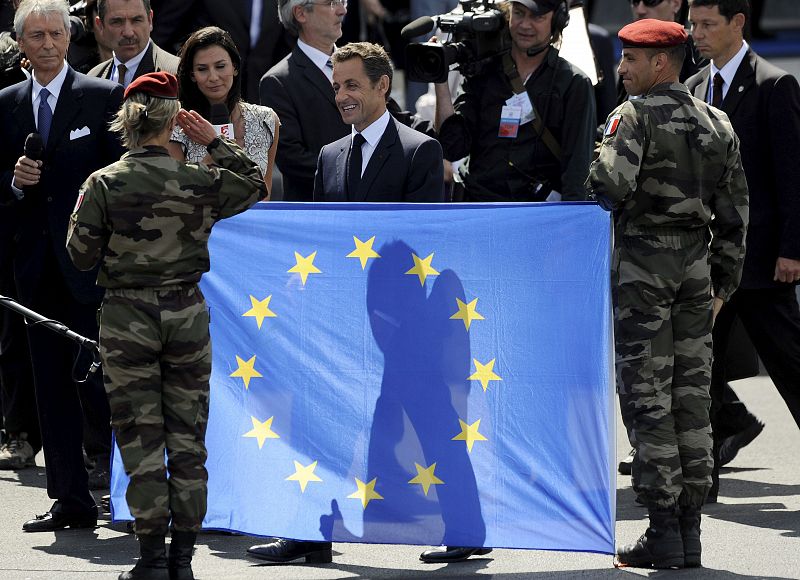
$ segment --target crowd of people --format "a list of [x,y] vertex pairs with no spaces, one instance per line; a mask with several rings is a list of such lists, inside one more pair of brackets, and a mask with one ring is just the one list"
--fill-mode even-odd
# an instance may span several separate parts
[[[613,213],[615,240],[613,270],[617,384],[623,418],[634,451],[622,465],[651,520],[643,537],[618,551],[618,565],[665,568],[701,566],[701,507],[719,494],[719,468],[759,434],[764,426],[739,400],[728,382],[741,376],[729,354],[740,340],[733,329],[744,328],[752,359],[757,353],[800,427],[800,316],[794,287],[800,279],[800,166],[789,157],[800,148],[800,86],[797,79],[758,56],[747,42],[751,14],[748,0],[628,0],[633,22],[618,32],[623,49],[618,67],[600,55],[605,33],[589,29],[601,74],[599,85],[558,51],[572,8],[570,0],[511,0],[497,5],[506,25],[509,49],[466,77],[455,94],[447,82],[435,82],[433,119],[404,110],[391,96],[397,44],[362,42],[374,21],[391,20],[379,0],[248,0],[226,2],[135,0],[14,0],[3,3],[0,19],[14,24],[0,39],[3,88],[0,92],[0,293],[100,344],[103,373],[88,373],[92,358],[40,324],[24,327],[21,317],[0,311],[0,407],[3,429],[0,469],[26,469],[43,450],[51,509],[22,525],[28,533],[96,526],[98,514],[91,490],[108,488],[112,428],[131,482],[127,496],[142,557],[122,578],[191,578],[192,549],[206,509],[205,433],[210,369],[208,317],[196,284],[209,265],[206,243],[214,223],[270,198],[275,165],[281,176],[281,197],[287,201],[522,202],[595,200]],[[247,552],[267,561],[330,562],[331,544],[275,538]],[[491,551],[479,546],[449,546],[420,554],[425,562],[454,562]],[[450,10],[450,2],[411,1],[411,12]]]

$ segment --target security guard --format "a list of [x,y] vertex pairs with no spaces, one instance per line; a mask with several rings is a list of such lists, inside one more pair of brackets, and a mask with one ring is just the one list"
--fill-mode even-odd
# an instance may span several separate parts
[[700,510],[711,484],[712,442],[709,418],[712,317],[735,290],[741,277],[748,212],[748,195],[736,136],[726,115],[692,96],[678,80],[688,34],[680,24],[645,18],[626,26],[619,31],[624,53],[618,69],[628,93],[642,97],[623,103],[609,115],[598,157],[592,165],[587,183],[594,197],[605,207],[614,211],[615,243],[612,271],[614,298],[617,384],[623,419],[636,455],[633,465],[633,489],[649,510],[650,526],[636,543],[617,550],[617,565],[665,568],[701,565]]
[[[133,570],[120,574],[120,579],[193,579],[190,563],[196,535],[206,512],[207,482],[205,436],[208,413],[211,357],[207,309],[197,281],[209,269],[208,238],[215,222],[246,210],[267,193],[258,167],[235,143],[217,138],[213,127],[198,114],[179,109],[177,78],[166,72],[148,73],[134,80],[125,91],[125,101],[111,127],[130,150],[119,161],[91,175],[80,190],[67,241],[67,249],[76,267],[86,270],[101,262],[98,284],[106,288],[100,320],[100,349],[113,426],[129,482],[127,497],[142,555]],[[205,145],[217,168],[172,159],[165,148],[176,122],[193,141]],[[171,521],[172,541],[167,559],[164,539]]]

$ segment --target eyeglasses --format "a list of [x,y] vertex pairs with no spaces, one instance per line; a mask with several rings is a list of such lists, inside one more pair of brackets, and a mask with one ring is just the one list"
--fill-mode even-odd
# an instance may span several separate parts
[[664,0],[630,0],[631,6],[635,6],[643,2],[646,7],[654,7],[662,3]]
[[346,9],[348,5],[348,0],[324,0],[322,1],[311,1],[306,4],[312,4],[318,6],[329,6],[330,10],[335,10],[340,7],[344,7]]

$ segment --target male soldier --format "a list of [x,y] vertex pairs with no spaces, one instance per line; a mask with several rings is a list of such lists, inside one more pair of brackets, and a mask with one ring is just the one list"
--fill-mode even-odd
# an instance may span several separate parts
[[800,214],[800,166],[795,158],[800,148],[800,85],[795,77],[769,63],[754,52],[743,38],[748,19],[748,0],[693,0],[690,4],[690,19],[699,50],[712,63],[686,82],[696,97],[707,101],[728,114],[741,143],[741,154],[750,194],[751,223],[747,235],[747,250],[740,287],[722,310],[714,331],[714,362],[712,386],[712,422],[715,440],[715,484],[710,494],[717,496],[718,467],[731,461],[740,448],[751,442],[763,430],[763,424],[749,411],[726,382],[727,363],[727,332],[734,318],[738,316],[795,421],[800,427],[800,315],[794,288],[800,278],[800,228],[797,221]]
[[179,62],[178,58],[157,46],[150,38],[153,26],[153,12],[150,7],[150,0],[99,0],[97,4],[97,15],[95,19],[95,26],[107,46],[113,47],[113,58],[101,63],[89,71],[88,75],[112,80],[126,87],[132,80],[150,72],[165,71],[176,75]]
[[664,568],[701,565],[700,511],[711,484],[712,444],[709,418],[712,316],[734,292],[741,274],[748,211],[746,183],[740,160],[738,140],[725,114],[694,98],[678,80],[688,36],[681,25],[647,18],[623,27],[619,33],[624,52],[618,69],[628,92],[642,97],[622,104],[610,116],[597,160],[592,164],[588,184],[602,205],[615,211],[615,242],[613,270],[617,384],[623,420],[636,455],[633,464],[633,488],[649,511],[650,525],[637,543],[618,548],[616,565]]

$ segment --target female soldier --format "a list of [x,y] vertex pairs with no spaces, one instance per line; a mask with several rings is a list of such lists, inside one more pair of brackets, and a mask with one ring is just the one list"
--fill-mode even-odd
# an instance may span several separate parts
[[[191,558],[195,539],[206,511],[207,473],[204,464],[207,454],[204,441],[208,413],[211,352],[206,306],[197,282],[209,268],[208,239],[213,223],[246,210],[266,194],[260,170],[235,143],[217,138],[213,127],[196,112],[179,109],[177,78],[169,73],[159,72],[140,76],[128,86],[122,106],[111,128],[122,135],[123,144],[130,149],[119,161],[90,175],[80,191],[67,240],[68,251],[77,268],[87,270],[99,263],[98,285],[107,288],[101,311],[100,350],[115,435],[130,483],[126,494],[142,556],[133,569],[120,575],[120,579],[192,579]],[[176,122],[192,140],[206,147],[216,167],[174,160],[165,149]],[[168,559],[164,542],[169,525],[172,538]]]

